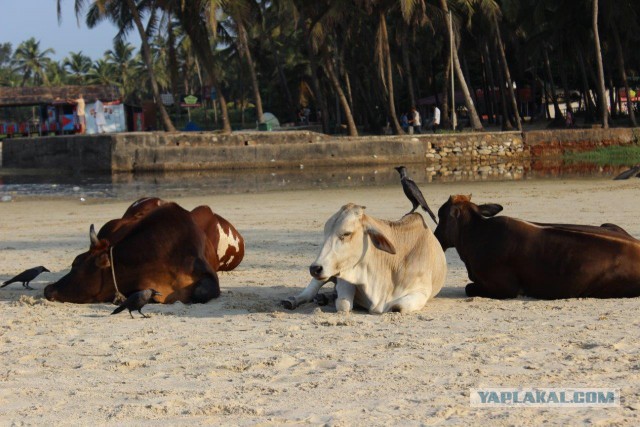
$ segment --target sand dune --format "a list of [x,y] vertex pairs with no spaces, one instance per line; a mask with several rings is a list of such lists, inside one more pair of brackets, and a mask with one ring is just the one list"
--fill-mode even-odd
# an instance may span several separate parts
[[[113,306],[106,304],[74,305],[48,302],[42,298],[42,287],[65,274],[74,256],[87,248],[89,223],[99,225],[122,214],[132,200],[114,201],[40,200],[14,198],[14,202],[0,204],[0,281],[26,268],[42,264],[52,270],[31,283],[38,291],[26,291],[18,284],[0,290],[0,425],[77,425],[249,425],[321,424],[336,425],[425,425],[434,424],[539,425],[544,422],[556,424],[638,425],[640,405],[640,299],[539,301],[525,298],[503,301],[465,297],[466,271],[454,251],[447,251],[449,271],[444,290],[419,313],[374,315],[358,312],[343,317],[329,307],[304,306],[292,312],[280,308],[278,300],[299,292],[309,281],[307,269],[320,248],[323,222],[345,202],[365,204],[370,215],[394,220],[411,208],[399,187],[393,187],[191,197],[176,200],[188,209],[204,203],[231,221],[246,238],[247,255],[237,271],[221,274],[222,297],[205,305],[150,305],[144,310],[152,318],[131,320],[127,313],[110,317]],[[640,237],[638,181],[583,180],[423,185],[424,193],[435,210],[451,194],[472,193],[475,201],[502,203],[505,214],[544,222],[616,223]],[[610,387],[619,389],[623,400],[619,408],[478,409],[469,406],[469,388],[498,387]]]

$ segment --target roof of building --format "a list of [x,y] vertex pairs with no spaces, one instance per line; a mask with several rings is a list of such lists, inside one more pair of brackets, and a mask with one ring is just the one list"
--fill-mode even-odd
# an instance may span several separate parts
[[0,87],[0,107],[29,106],[34,105],[58,103],[70,99],[77,99],[81,93],[86,103],[91,103],[99,99],[107,102],[117,100],[121,98],[120,92],[118,86],[94,85],[87,86],[31,87]]

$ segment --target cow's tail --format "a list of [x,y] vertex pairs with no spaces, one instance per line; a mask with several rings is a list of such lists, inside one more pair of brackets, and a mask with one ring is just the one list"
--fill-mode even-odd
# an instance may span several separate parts
[[200,277],[196,283],[195,283],[191,299],[195,303],[205,303],[215,298],[218,298],[220,294],[219,280],[216,272],[212,269],[208,263],[200,258],[196,258],[194,265],[194,271],[195,275]]
[[123,305],[122,305],[118,307],[110,314],[112,315],[122,312],[126,307]]

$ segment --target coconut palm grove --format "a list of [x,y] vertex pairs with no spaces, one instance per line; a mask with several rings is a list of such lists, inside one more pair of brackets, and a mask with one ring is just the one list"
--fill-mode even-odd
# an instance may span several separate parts
[[[640,2],[631,0],[136,0],[75,0],[76,14],[89,28],[106,19],[117,26],[113,47],[100,58],[91,58],[80,52],[71,52],[61,61],[52,60],[53,49],[44,40],[28,39],[16,46],[0,44],[0,86],[118,85],[123,101],[134,105],[150,99],[158,101],[170,93],[174,99],[193,93],[204,100],[203,108],[192,112],[202,127],[228,132],[241,128],[255,128],[268,111],[285,123],[315,122],[326,133],[366,134],[405,133],[400,117],[416,105],[426,119],[436,105],[442,113],[441,128],[451,128],[455,117],[456,126],[478,131],[492,125],[504,130],[519,129],[528,122],[545,121],[551,126],[564,127],[569,114],[589,126],[637,126],[636,92],[640,83]],[[181,127],[188,118],[180,106],[157,102],[159,127],[171,132]],[[128,39],[138,33],[142,41],[139,50]]]

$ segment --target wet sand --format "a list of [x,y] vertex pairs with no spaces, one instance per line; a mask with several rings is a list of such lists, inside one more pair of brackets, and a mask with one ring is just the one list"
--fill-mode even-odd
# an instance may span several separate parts
[[[232,222],[246,238],[247,257],[236,271],[220,274],[222,297],[205,305],[149,305],[145,310],[152,318],[131,320],[127,313],[111,316],[112,304],[74,305],[48,302],[42,298],[43,285],[64,275],[75,256],[89,246],[88,228],[120,216],[131,202],[20,199],[0,205],[0,282],[23,269],[42,264],[52,270],[32,282],[37,291],[25,291],[18,283],[0,290],[0,424],[73,425],[246,425],[250,424],[409,425],[434,424],[538,425],[546,421],[555,424],[639,424],[640,411],[640,299],[540,301],[526,298],[504,301],[465,297],[466,272],[454,250],[447,251],[449,273],[443,291],[419,313],[371,315],[360,311],[347,316],[309,304],[291,312],[281,308],[278,301],[301,290],[309,281],[307,269],[320,248],[323,222],[347,201],[366,205],[369,215],[396,220],[411,207],[398,186],[176,198],[187,209],[205,203]],[[504,214],[543,222],[615,223],[640,237],[640,180],[621,181],[591,180],[426,184],[422,188],[436,210],[450,194],[473,193],[473,201],[502,203]],[[471,408],[468,389],[481,387],[611,387],[619,390],[623,401],[618,408]]]

